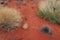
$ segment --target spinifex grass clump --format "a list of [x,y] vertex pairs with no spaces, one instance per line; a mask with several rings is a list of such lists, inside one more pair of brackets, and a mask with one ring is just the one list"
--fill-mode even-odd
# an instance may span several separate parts
[[39,6],[39,10],[38,15],[43,18],[50,21],[51,22],[55,23],[60,24],[60,0],[43,0],[45,1],[40,1]]
[[4,31],[10,31],[20,27],[19,25],[21,25],[22,19],[22,17],[20,13],[14,9],[2,6],[0,6],[0,29]]

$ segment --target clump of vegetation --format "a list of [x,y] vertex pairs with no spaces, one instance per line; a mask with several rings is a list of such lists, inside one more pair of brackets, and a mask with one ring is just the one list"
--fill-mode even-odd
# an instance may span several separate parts
[[60,24],[60,0],[47,0],[43,1],[40,1],[38,5],[39,5],[39,10],[38,15],[43,18],[50,21],[51,22],[55,23]]
[[20,27],[19,25],[20,25],[22,21],[22,17],[20,13],[14,9],[3,6],[0,6],[0,29],[4,31],[8,31],[13,30]]

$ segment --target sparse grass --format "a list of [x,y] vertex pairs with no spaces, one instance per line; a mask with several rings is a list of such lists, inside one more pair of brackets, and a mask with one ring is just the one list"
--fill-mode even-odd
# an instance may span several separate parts
[[[60,4],[59,6],[58,2],[54,1],[56,0],[52,1],[49,0],[45,2],[43,0],[42,3],[39,4],[39,9],[41,10],[38,11],[38,15],[43,18],[50,21],[51,22],[55,23],[59,23],[60,25],[59,21],[60,23]],[[60,2],[60,1],[59,0],[59,2]],[[51,2],[52,2],[52,3],[51,4]],[[55,2],[56,2],[56,3],[55,4]],[[54,4],[53,5],[53,3],[54,3]]]

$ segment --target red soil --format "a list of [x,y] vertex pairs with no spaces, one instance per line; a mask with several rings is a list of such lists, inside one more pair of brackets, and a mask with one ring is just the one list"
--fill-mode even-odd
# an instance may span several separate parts
[[[37,15],[38,9],[38,8],[37,4],[33,3],[32,5],[31,1],[27,2],[25,6],[23,3],[23,1],[19,4],[21,5],[17,5],[21,7],[19,8],[17,7],[16,2],[17,1],[13,0],[6,5],[9,7],[14,8],[22,13],[22,16],[23,14],[26,19],[25,22],[27,22],[29,26],[30,27],[26,30],[21,29],[23,28],[19,28],[19,29],[12,32],[12,36],[14,37],[11,37],[10,32],[7,33],[9,34],[2,32],[0,34],[4,36],[3,37],[4,39],[2,40],[10,40],[11,38],[16,38],[16,40],[60,40],[60,26],[56,24],[52,23],[41,18]],[[52,30],[52,35],[46,34],[41,32],[41,28],[42,26],[46,26],[47,24]],[[37,1],[38,0],[36,0],[36,1]]]

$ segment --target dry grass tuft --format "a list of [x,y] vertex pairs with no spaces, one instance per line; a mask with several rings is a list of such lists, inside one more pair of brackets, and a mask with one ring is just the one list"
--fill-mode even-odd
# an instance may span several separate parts
[[47,0],[43,1],[40,1],[38,5],[39,6],[39,10],[38,15],[43,18],[50,21],[51,22],[55,23],[60,24],[60,0]]
[[4,30],[5,31],[12,30],[18,28],[22,20],[22,17],[20,13],[16,10],[11,8],[0,6],[0,29]]

